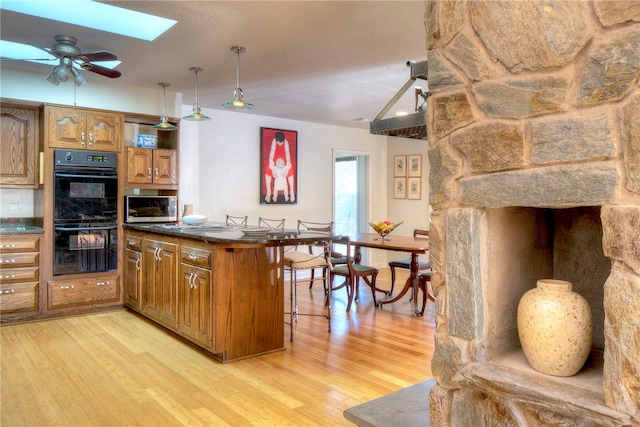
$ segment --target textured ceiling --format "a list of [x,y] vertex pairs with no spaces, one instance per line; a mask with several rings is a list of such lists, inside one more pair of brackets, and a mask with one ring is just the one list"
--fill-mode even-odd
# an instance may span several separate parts
[[[359,118],[373,119],[411,76],[406,62],[426,59],[424,16],[424,0],[397,1],[111,1],[107,3],[176,20],[177,24],[154,41],[150,42],[4,11],[1,15],[0,34],[4,40],[26,42],[49,47],[58,33],[77,37],[80,51],[110,50],[123,62],[117,68],[123,76],[110,81],[115,85],[123,84],[157,89],[157,82],[170,82],[172,91],[182,92],[185,105],[194,103],[195,79],[189,68],[197,65],[205,70],[198,75],[199,102],[202,107],[220,109],[223,102],[231,100],[236,80],[236,55],[229,49],[236,44],[248,49],[240,58],[240,84],[246,101],[256,105],[255,109],[245,113],[368,129],[368,123],[357,122]],[[46,65],[3,62],[2,67],[25,67],[41,71],[44,79],[52,67]],[[395,105],[411,113],[413,109],[413,89]],[[89,80],[107,78],[91,73],[86,73]],[[392,109],[386,117],[390,117],[396,112]]]

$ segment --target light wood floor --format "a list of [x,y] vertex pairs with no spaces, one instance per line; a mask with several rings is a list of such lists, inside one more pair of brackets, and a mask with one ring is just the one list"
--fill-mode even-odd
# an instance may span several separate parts
[[[434,316],[433,304],[429,301],[424,318],[415,317],[408,298],[380,309],[373,308],[369,290],[362,286],[361,299],[347,315],[344,290],[333,292],[333,333],[326,333],[326,319],[318,317],[301,317],[296,327],[294,343],[288,342],[289,327],[285,327],[285,351],[224,364],[219,363],[157,326],[126,310],[1,327],[1,391],[0,422],[2,426],[274,426],[354,426],[341,415],[345,409],[431,378],[430,362],[433,352]],[[321,285],[318,281],[311,292],[302,284],[299,293],[301,310],[320,308],[322,301]],[[380,283],[384,284],[389,272],[382,270]]]

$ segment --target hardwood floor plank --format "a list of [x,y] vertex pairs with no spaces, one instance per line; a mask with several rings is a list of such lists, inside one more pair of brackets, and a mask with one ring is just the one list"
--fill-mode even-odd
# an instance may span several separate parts
[[[327,321],[322,317],[301,316],[295,326],[295,342],[289,342],[288,325],[285,329],[285,350],[225,364],[219,363],[190,344],[134,313],[124,310],[31,323],[7,325],[0,327],[0,425],[5,426],[237,426],[353,426],[341,415],[345,409],[428,379],[431,375],[430,363],[433,352],[434,318],[433,306],[430,302],[423,318],[416,317],[408,298],[380,309],[373,306],[370,292],[363,287],[360,300],[354,304],[350,313],[345,313],[346,299],[344,292],[336,292],[333,299],[332,333],[327,332]],[[323,300],[321,283],[317,282],[311,291],[304,283],[298,288],[300,309],[321,313]],[[381,270],[381,285],[389,287]]]

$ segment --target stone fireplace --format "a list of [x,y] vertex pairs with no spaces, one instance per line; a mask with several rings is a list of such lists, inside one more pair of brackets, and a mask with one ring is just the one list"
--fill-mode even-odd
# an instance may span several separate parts
[[[432,284],[436,299],[436,346],[431,368],[437,382],[430,394],[431,426],[577,426],[640,426],[640,2],[599,0],[517,1],[425,1],[429,75],[428,135],[430,171],[430,259],[433,269]],[[592,351],[583,369],[573,377],[554,377],[532,370],[521,351],[516,324],[517,305],[521,296],[543,278],[566,279],[590,304],[594,322]]]

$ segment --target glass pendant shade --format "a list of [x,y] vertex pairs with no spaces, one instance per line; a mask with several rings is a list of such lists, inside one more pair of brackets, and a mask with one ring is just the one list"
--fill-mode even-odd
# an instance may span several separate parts
[[254,108],[254,105],[243,100],[243,94],[242,90],[239,86],[239,60],[240,54],[246,52],[246,48],[238,46],[234,46],[230,48],[232,52],[236,52],[237,56],[237,64],[236,83],[236,87],[233,94],[234,100],[226,102],[222,104],[223,107],[229,109],[239,111],[244,110],[248,110]]
[[211,119],[210,117],[206,116],[201,113],[201,108],[198,102],[198,79],[197,77],[199,72],[203,71],[203,69],[198,67],[191,67],[189,70],[195,74],[195,102],[193,106],[193,111],[191,115],[185,116],[182,118],[189,121],[210,121]]
[[168,117],[166,113],[166,87],[170,86],[170,83],[165,83],[161,82],[157,84],[163,87],[163,112],[161,116],[161,122],[153,126],[153,129],[170,131],[178,129],[176,128],[178,127],[168,122]]

